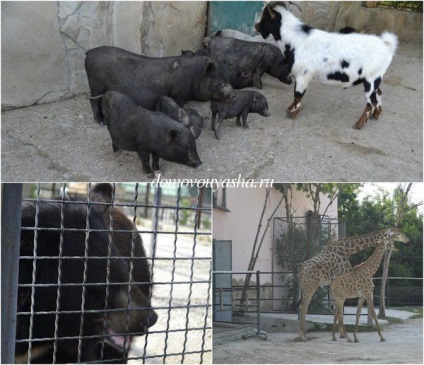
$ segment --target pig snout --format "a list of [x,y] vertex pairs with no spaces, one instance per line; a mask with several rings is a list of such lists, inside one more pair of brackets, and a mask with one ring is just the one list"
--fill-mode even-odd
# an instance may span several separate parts
[[194,161],[191,163],[191,165],[192,167],[196,169],[202,164],[202,161],[198,160]]
[[265,109],[263,112],[263,115],[267,117],[271,115],[271,111],[270,113],[269,109]]

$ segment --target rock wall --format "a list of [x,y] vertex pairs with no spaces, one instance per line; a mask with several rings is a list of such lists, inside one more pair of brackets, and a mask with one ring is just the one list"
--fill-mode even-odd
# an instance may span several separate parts
[[344,27],[349,26],[354,28],[361,32],[369,34],[381,34],[384,30],[394,32],[398,36],[400,41],[419,43],[423,43],[423,14],[409,11],[380,8],[373,8],[365,7],[361,1],[318,1],[301,3],[302,9],[300,13],[294,6],[290,9],[308,24],[319,29],[330,31],[338,31]]
[[95,2],[87,1],[75,2],[71,1],[61,2],[10,2],[1,2],[2,26],[2,110],[58,100],[89,91],[84,66],[85,52],[89,49],[103,45],[115,46],[153,57],[160,57],[181,54],[181,49],[192,49],[201,47],[206,21],[206,2],[144,2],[140,1],[128,2],[121,1],[111,2],[105,1]]
[[[115,1],[64,1],[52,2],[36,1],[20,2],[8,1],[1,3],[2,49],[2,110],[58,100],[89,91],[84,68],[85,52],[91,48],[103,45],[117,46],[138,53],[154,57],[160,57],[180,54],[181,49],[200,49],[205,31],[207,8],[207,1],[177,1],[173,2],[157,1]],[[303,9],[301,13],[292,8],[307,23],[318,28],[333,31],[337,31],[347,25],[367,33],[381,33],[382,29],[396,32],[401,40],[422,43],[422,14],[409,12],[376,8],[365,8],[361,2],[344,2],[319,1],[315,2],[301,2]]]

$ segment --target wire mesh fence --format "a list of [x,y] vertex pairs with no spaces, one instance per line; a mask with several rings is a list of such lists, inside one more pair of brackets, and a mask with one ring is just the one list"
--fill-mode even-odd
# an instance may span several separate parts
[[[107,363],[137,362],[150,363],[211,363],[211,224],[211,193],[209,189],[180,187],[154,188],[147,184],[24,184],[20,234],[19,279],[17,286],[17,301],[15,362],[57,363],[74,362]],[[2,285],[7,278],[2,274]],[[2,210],[2,217],[8,213]],[[2,296],[9,295],[2,290]]]

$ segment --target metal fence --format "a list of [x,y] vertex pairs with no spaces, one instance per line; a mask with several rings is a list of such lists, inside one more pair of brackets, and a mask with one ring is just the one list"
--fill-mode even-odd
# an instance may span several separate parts
[[[163,195],[165,189],[148,187],[144,184],[66,184],[44,185],[36,184],[2,184],[2,363],[23,362],[59,363],[64,362],[120,363],[132,360],[145,363],[211,363],[211,228],[207,222],[211,220],[211,190],[172,187]],[[148,203],[141,192],[150,190]],[[146,218],[146,207],[151,211]]]
[[[293,274],[289,272],[269,272],[253,271],[249,272],[223,271],[213,271],[214,278],[213,297],[214,313],[220,311],[232,311],[233,317],[249,313],[256,315],[256,334],[265,334],[261,329],[260,313],[297,313],[298,309],[297,304],[293,311],[283,309],[272,309],[278,306],[272,303],[276,302],[282,308],[285,302],[294,300],[297,303],[298,297],[294,298],[289,298],[273,297],[272,293],[275,292],[275,287],[290,290],[291,286],[277,284],[265,283],[263,278],[269,276],[269,274],[276,274],[284,276]],[[389,277],[386,283],[386,308],[393,308],[407,306],[422,306],[423,288],[423,278]],[[324,314],[333,315],[334,308],[330,299],[330,291],[328,286],[320,289],[325,293],[321,299],[321,310],[318,311],[313,308],[308,310],[308,314]],[[225,275],[231,277],[232,284],[231,287],[219,287],[216,283],[216,277]],[[379,301],[381,277],[375,277],[374,282],[375,286],[374,291],[374,306],[378,307]],[[250,283],[246,286],[238,284],[241,280],[234,280],[232,275],[249,274],[253,274]],[[356,306],[358,298],[354,299],[347,299],[345,305],[352,306]],[[242,300],[244,290],[246,293]],[[250,314],[249,318],[253,318]]]

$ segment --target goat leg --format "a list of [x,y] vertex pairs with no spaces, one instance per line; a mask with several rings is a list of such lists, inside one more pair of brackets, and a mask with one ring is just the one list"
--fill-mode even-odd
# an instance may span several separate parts
[[365,110],[362,115],[356,123],[354,127],[356,129],[360,129],[363,127],[370,117],[370,116],[372,113],[373,109],[371,104],[367,103]]
[[295,119],[297,115],[298,114],[301,103],[302,98],[303,96],[299,97],[295,97],[293,103],[287,108],[286,112],[288,117]]

